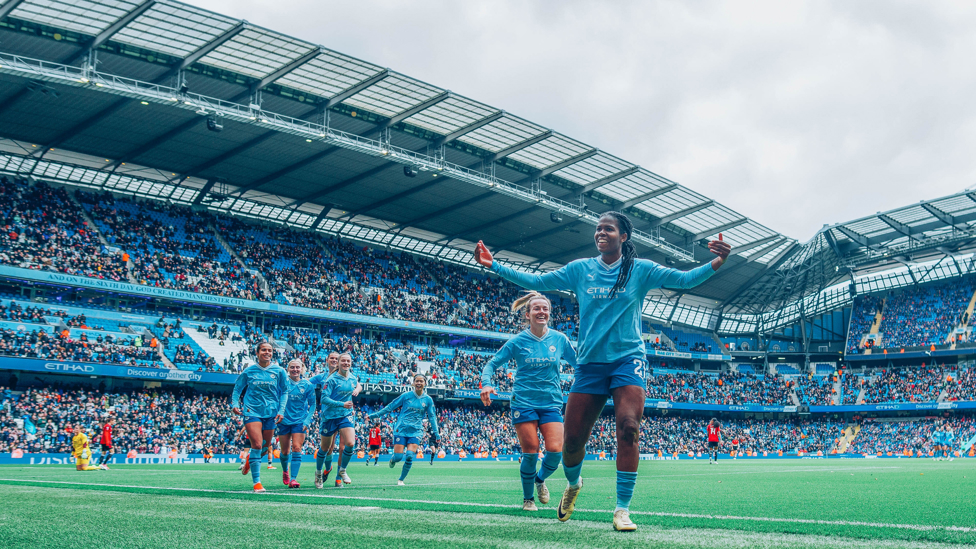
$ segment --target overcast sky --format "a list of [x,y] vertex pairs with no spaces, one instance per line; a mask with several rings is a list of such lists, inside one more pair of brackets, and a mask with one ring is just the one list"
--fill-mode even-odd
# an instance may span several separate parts
[[445,88],[559,131],[678,182],[801,242],[810,239],[821,226],[956,192],[976,184],[976,2],[823,1],[819,2],[715,2],[464,0],[438,2],[387,0],[188,0],[194,4],[320,44]]

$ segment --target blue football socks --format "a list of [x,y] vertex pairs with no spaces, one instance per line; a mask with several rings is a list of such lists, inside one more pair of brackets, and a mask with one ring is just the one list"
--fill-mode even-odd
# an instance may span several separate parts
[[527,500],[533,498],[537,464],[538,460],[538,453],[523,453],[520,468],[520,474],[523,490],[523,497]]

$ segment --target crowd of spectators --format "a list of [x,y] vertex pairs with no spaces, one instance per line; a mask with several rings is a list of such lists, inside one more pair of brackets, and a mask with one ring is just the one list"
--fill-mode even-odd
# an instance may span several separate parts
[[94,362],[141,366],[157,367],[161,365],[157,349],[143,343],[140,336],[121,338],[110,335],[98,336],[92,340],[84,332],[73,338],[67,330],[59,334],[50,333],[42,329],[20,330],[5,329],[0,331],[0,355],[61,361]]
[[886,454],[905,455],[909,452],[916,456],[927,456],[934,446],[932,436],[937,427],[951,428],[955,435],[955,444],[956,448],[976,435],[976,423],[972,416],[959,416],[948,419],[925,418],[908,421],[894,420],[870,420],[861,422],[859,431],[848,448],[848,453],[865,454]]
[[802,404],[817,406],[833,405],[836,394],[834,387],[835,375],[824,376],[804,375],[797,376],[791,381],[798,398]]
[[774,405],[791,405],[790,390],[782,378],[770,375],[747,374],[728,371],[715,376],[703,373],[656,372],[647,379],[647,398],[665,400],[673,402],[690,402],[725,405],[755,404]]
[[64,188],[57,188],[41,183],[30,186],[23,180],[0,176],[0,207],[3,229],[0,233],[0,264],[32,269],[49,270],[63,273],[116,281],[127,280],[126,269],[120,255],[110,253],[102,246],[93,230],[84,219],[79,209],[71,200]]
[[945,401],[972,400],[976,399],[976,368],[970,367],[960,371],[950,372],[947,376],[947,383]]
[[948,385],[945,379],[946,373],[944,369],[932,366],[923,367],[882,370],[870,379],[866,386],[864,403],[895,402],[933,402],[937,401],[942,391]]
[[861,340],[866,333],[868,333],[875,320],[877,313],[882,312],[884,305],[883,300],[876,294],[858,295],[854,300],[848,332],[847,349],[848,353],[855,353],[859,352],[864,348],[861,344]]
[[966,308],[973,295],[973,284],[970,278],[926,286],[909,288],[890,293],[886,300],[880,330],[882,335],[881,346],[890,349],[943,345],[948,341],[955,326],[960,323]]
[[87,209],[110,246],[119,248],[124,257],[131,261],[133,278],[138,284],[253,300],[262,298],[257,278],[236,262],[216,239],[211,227],[216,217],[205,211],[196,211],[184,206],[154,201],[135,202],[128,199],[117,199],[109,193],[97,194],[77,192],[78,199]]

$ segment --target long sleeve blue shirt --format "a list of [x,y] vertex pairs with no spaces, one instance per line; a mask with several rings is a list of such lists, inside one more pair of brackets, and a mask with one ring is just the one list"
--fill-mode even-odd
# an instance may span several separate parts
[[517,365],[513,389],[512,408],[550,409],[563,407],[559,364],[562,359],[574,366],[576,365],[576,353],[565,334],[551,329],[540,339],[527,329],[508,340],[493,358],[484,366],[481,376],[482,387],[493,387],[492,377],[498,368],[504,368],[510,360],[515,360]]
[[426,392],[419,396],[412,390],[401,395],[384,408],[369,415],[370,419],[384,416],[395,410],[400,409],[400,413],[394,428],[394,434],[398,436],[415,437],[420,437],[424,434],[423,421],[427,417],[435,437],[439,437],[439,431],[433,399]]
[[[243,408],[244,417],[255,417],[265,419],[284,414],[288,398],[288,376],[284,369],[276,365],[269,365],[266,369],[256,365],[251,365],[240,374],[236,382],[232,396],[232,408]],[[246,388],[246,392],[242,407],[241,394]]]
[[610,294],[619,274],[622,258],[610,265],[605,264],[600,257],[573,261],[557,270],[540,275],[520,272],[494,261],[491,270],[506,280],[528,289],[540,291],[571,291],[576,295],[580,316],[578,351],[578,361],[582,364],[615,362],[620,359],[635,356],[643,357],[646,353],[641,336],[641,310],[644,299],[649,290],[658,288],[687,289],[699,285],[715,273],[710,262],[686,272],[664,267],[650,260],[635,259],[627,286],[610,299]]
[[350,372],[348,377],[343,377],[338,371],[328,376],[323,386],[320,396],[321,403],[320,416],[321,421],[353,416],[353,410],[344,407],[345,403],[352,401],[352,394],[358,384],[358,378]]

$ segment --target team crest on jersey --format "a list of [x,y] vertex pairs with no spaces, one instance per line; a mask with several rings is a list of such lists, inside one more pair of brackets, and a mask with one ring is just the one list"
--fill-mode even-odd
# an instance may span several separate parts
[[556,347],[554,345],[550,345],[549,347],[549,351],[553,353],[556,351]]
[[513,415],[514,418],[518,419],[520,415],[520,413],[519,411],[515,411]]

